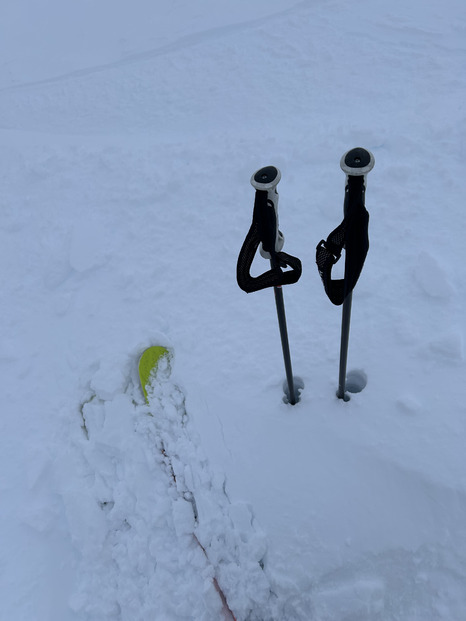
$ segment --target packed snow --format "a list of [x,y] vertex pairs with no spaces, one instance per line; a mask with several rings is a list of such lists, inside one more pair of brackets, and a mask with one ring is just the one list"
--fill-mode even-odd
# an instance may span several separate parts
[[[466,487],[465,286],[466,4],[460,1],[245,0],[83,2],[4,0],[0,25],[0,106],[2,354],[0,358],[4,409],[0,425],[0,619],[6,621],[216,621],[234,617],[239,621],[463,621],[466,617]],[[315,263],[315,247],[341,222],[345,176],[338,164],[343,153],[357,145],[372,151],[376,164],[367,179],[370,249],[353,297],[348,369],[367,377],[367,385],[347,402],[337,399],[341,311],[326,298]],[[236,260],[251,221],[254,198],[250,175],[265,164],[281,169],[279,215],[287,252],[303,260],[301,281],[284,288],[293,370],[305,382],[299,404],[283,403],[284,368],[272,289],[246,295],[236,284]],[[150,345],[166,345],[174,355],[146,405],[137,378],[137,358]],[[260,256],[253,265],[256,275],[269,267]]]

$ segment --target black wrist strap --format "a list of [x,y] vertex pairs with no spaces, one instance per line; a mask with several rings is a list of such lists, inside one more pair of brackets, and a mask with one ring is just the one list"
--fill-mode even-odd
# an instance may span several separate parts
[[[248,293],[274,286],[277,287],[297,282],[301,276],[302,270],[301,261],[297,258],[282,252],[275,252],[276,220],[274,208],[267,203],[267,191],[256,190],[253,218],[251,226],[241,249],[237,263],[237,281],[240,288]],[[274,267],[257,277],[251,276],[250,269],[260,243],[262,243],[265,251],[270,253]],[[281,270],[286,267],[292,268],[283,272]]]
[[[364,205],[364,188],[359,185],[364,183],[364,178],[360,177],[353,188],[348,187],[345,202],[345,217],[340,225],[329,234],[327,240],[321,240],[316,249],[316,263],[327,294],[332,303],[336,305],[341,305],[346,297],[354,288],[361,273],[369,247],[368,227],[369,221],[369,214]],[[340,258],[343,249],[345,249],[345,279],[331,279],[331,273],[333,266]]]

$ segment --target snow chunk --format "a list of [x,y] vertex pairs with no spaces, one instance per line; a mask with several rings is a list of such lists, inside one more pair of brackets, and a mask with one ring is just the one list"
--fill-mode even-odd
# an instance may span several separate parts
[[411,415],[416,415],[420,412],[422,407],[418,399],[410,395],[406,395],[399,398],[396,403],[398,407],[404,414]]
[[194,528],[194,516],[192,504],[187,500],[180,498],[173,501],[173,518],[175,530],[178,537],[185,535],[192,535]]
[[94,392],[102,399],[107,401],[113,399],[115,395],[123,392],[128,380],[127,379],[126,358],[117,356],[100,361],[99,368],[92,377],[90,384]]

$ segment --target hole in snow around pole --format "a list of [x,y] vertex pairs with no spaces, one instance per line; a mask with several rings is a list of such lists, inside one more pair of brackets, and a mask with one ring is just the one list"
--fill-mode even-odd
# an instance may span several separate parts
[[[299,403],[301,393],[304,388],[304,383],[302,378],[294,376],[293,379],[293,383],[296,401],[296,403]],[[283,392],[284,390],[283,402],[286,404],[290,404],[290,396],[289,387],[286,379],[283,384]]]
[[354,393],[358,393],[362,391],[366,387],[367,383],[367,376],[365,372],[359,369],[349,371],[346,377],[346,383],[345,388],[347,392]]

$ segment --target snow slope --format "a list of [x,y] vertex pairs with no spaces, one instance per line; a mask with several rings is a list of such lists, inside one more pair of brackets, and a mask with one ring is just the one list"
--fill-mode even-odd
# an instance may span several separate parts
[[[461,621],[466,615],[465,301],[464,210],[466,7],[459,1],[310,1],[163,3],[134,2],[62,3],[5,2],[0,35],[0,101],[2,353],[0,357],[4,411],[1,419],[0,482],[2,506],[0,556],[1,621],[203,621],[222,618],[221,602],[212,580],[216,576],[238,620],[285,621]],[[371,149],[377,162],[367,181],[371,247],[354,295],[348,368],[364,370],[368,386],[347,403],[335,399],[341,312],[326,299],[315,265],[315,245],[341,221],[344,176],[339,167],[340,156],[354,145]],[[236,258],[251,221],[254,193],[248,179],[257,168],[270,164],[280,167],[280,222],[287,252],[302,258],[302,280],[284,290],[294,370],[306,383],[298,406],[282,403],[283,368],[272,291],[244,294],[235,283]],[[175,350],[172,378],[147,410],[134,378],[139,352],[152,343]],[[174,485],[160,452],[164,417],[174,421],[180,412],[184,422],[172,436],[179,482],[194,495],[200,516],[196,527],[191,505]],[[193,527],[206,550],[207,558],[192,537]]]

